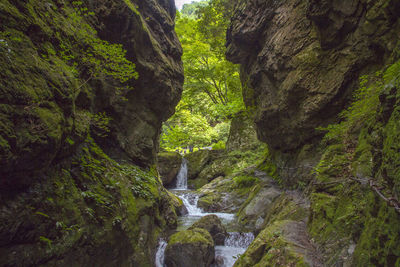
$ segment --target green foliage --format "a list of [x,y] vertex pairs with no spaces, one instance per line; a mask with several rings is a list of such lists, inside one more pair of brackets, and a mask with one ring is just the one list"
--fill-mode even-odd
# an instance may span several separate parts
[[103,113],[99,113],[92,115],[91,122],[92,127],[93,125],[93,130],[95,134],[101,137],[106,137],[110,131],[109,126],[109,125],[111,118],[108,116],[107,116],[105,112],[101,112]]
[[397,62],[389,67],[384,73],[378,72],[373,76],[362,76],[360,79],[360,87],[354,92],[354,101],[348,109],[343,111],[340,115],[342,122],[331,125],[325,128],[317,128],[320,130],[325,130],[327,132],[324,138],[327,143],[340,140],[345,140],[349,141],[353,139],[354,135],[359,133],[360,129],[364,126],[371,123],[375,120],[380,107],[379,96],[384,90],[390,87],[391,88],[398,86],[400,80],[399,76],[400,70],[400,62]]
[[226,145],[226,143],[225,142],[221,140],[222,141],[219,141],[216,143],[212,145],[212,149],[215,150],[220,150],[225,149]]
[[237,176],[233,178],[234,183],[236,188],[246,188],[251,187],[258,183],[259,181],[260,180],[256,177],[252,176],[243,175],[241,176]]
[[182,101],[178,106],[176,112],[172,118],[163,126],[163,133],[161,139],[162,143],[162,147],[171,149],[175,149],[176,147],[197,146],[206,146],[210,144],[214,135],[215,135],[213,129],[204,117],[198,114],[192,114],[189,110],[182,108]]
[[[227,142],[229,130],[229,123],[234,114],[244,109],[244,105],[241,93],[241,85],[237,66],[227,61],[224,56],[225,45],[224,47],[225,33],[229,19],[225,14],[225,10],[219,1],[212,0],[184,6],[182,15],[178,13],[176,23],[176,31],[183,47],[183,61],[185,73],[185,82],[182,100],[178,106],[176,113],[164,126],[161,141],[161,147],[168,150],[174,150],[178,147],[195,146],[207,146],[220,141]],[[216,20],[217,27],[209,21]],[[213,36],[208,34],[213,29]]]
[[[89,22],[95,14],[89,11],[82,1],[72,1],[72,8],[66,6],[62,9],[66,16],[63,21],[59,22],[63,27],[54,31],[53,36],[55,46],[44,46],[48,48],[41,55],[42,58],[50,63],[53,69],[58,72],[60,76],[67,75],[69,79],[74,81],[69,97],[70,97],[74,105],[77,97],[83,88],[94,78],[104,78],[113,79],[122,86],[114,86],[118,95],[127,92],[126,88],[131,89],[128,82],[132,79],[138,79],[138,74],[135,69],[135,64],[130,61],[126,58],[126,53],[121,44],[112,44],[99,38],[95,29],[91,26]],[[47,16],[49,20],[59,21],[58,14],[54,9],[49,9]],[[73,110],[75,113],[75,106]]]
[[[360,80],[360,88],[354,93],[354,101],[349,108],[341,114],[342,122],[327,127],[328,131],[324,139],[327,147],[315,171],[317,181],[311,200],[310,232],[316,240],[331,251],[327,257],[327,264],[333,264],[341,257],[340,253],[353,242],[357,244],[352,265],[357,266],[395,266],[400,263],[395,259],[400,257],[399,250],[400,242],[396,233],[399,231],[398,214],[381,196],[398,198],[398,191],[400,187],[399,172],[399,124],[400,112],[399,108],[400,60],[372,76],[363,76]],[[370,183],[376,184],[375,189],[371,188]],[[375,190],[380,191],[378,195]]]
[[209,1],[210,0],[201,0],[203,1],[193,2],[189,4],[184,4],[181,11],[182,16],[191,18],[192,19],[196,19],[197,17],[197,12],[199,8],[207,5]]

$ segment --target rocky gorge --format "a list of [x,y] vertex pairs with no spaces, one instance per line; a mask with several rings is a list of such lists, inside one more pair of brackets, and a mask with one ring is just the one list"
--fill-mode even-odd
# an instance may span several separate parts
[[[0,78],[0,266],[335,266],[400,266],[400,119],[400,2],[396,0],[362,0],[340,1],[310,0],[238,0],[227,33],[226,58],[239,65],[245,109],[233,117],[225,149],[201,150],[183,156],[175,152],[159,151],[159,140],[163,123],[173,114],[182,94],[184,77],[181,59],[182,49],[174,30],[175,6],[172,0],[118,0],[82,1],[54,0],[39,1],[0,0]],[[185,172],[185,186],[177,182],[183,168]]]
[[[0,266],[151,266],[154,262],[154,256],[160,232],[176,227],[176,206],[182,205],[162,187],[154,166],[161,124],[173,113],[182,91],[183,71],[180,59],[182,51],[174,30],[175,7],[173,1],[27,1],[1,0],[0,5],[0,55],[1,59],[0,116]],[[134,70],[138,75],[125,76],[133,72],[126,60],[120,59],[126,49],[126,59],[135,63]]]

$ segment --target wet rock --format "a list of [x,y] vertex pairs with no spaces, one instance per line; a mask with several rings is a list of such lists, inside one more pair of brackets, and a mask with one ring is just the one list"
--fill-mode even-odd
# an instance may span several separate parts
[[188,214],[188,211],[182,200],[178,197],[167,190],[164,190],[167,192],[167,196],[163,201],[163,205],[164,203],[164,202],[168,202],[167,206],[169,207],[173,207],[174,211],[176,215],[181,216]]
[[206,230],[198,228],[194,228],[192,229],[179,232],[171,236],[165,251],[165,263],[167,267],[209,267],[214,260],[215,255],[214,248],[214,242],[209,232]]
[[174,185],[175,179],[180,169],[182,161],[182,158],[180,154],[176,152],[162,152],[157,154],[157,169],[159,173],[164,186],[166,187]]
[[215,215],[208,215],[203,217],[192,225],[188,230],[192,229],[199,228],[207,230],[211,235],[214,241],[215,245],[224,245],[224,241],[228,234],[220,219]]
[[224,259],[223,257],[219,255],[220,256],[216,256],[214,264],[214,266],[219,267],[223,267],[224,265]]
[[246,200],[246,196],[240,196],[233,188],[233,181],[231,177],[219,177],[204,186],[198,191],[202,192],[198,201],[198,206],[203,210],[207,212],[221,212],[234,213],[238,211],[242,203]]

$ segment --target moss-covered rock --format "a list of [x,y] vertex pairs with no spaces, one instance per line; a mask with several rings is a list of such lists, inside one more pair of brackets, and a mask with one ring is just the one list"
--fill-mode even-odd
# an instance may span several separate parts
[[245,202],[241,207],[238,213],[238,219],[239,223],[254,231],[259,231],[261,227],[265,217],[271,207],[274,200],[282,194],[281,190],[273,186],[270,187],[266,186],[262,186],[258,186],[253,188],[249,196]]
[[180,198],[168,191],[167,192],[169,196],[169,199],[168,199],[172,205],[175,209],[175,213],[179,216],[185,215],[189,212],[188,211],[181,198]]
[[[59,265],[66,266],[151,266],[158,236],[163,231],[176,225],[176,213],[170,197],[148,169],[154,162],[162,123],[172,114],[181,94],[183,78],[179,42],[173,30],[175,11],[173,2],[157,1],[79,1],[37,0],[27,1],[5,0],[0,3],[0,107],[0,241],[0,266],[15,266]],[[107,64],[116,57],[135,62],[140,79],[118,80],[129,71],[122,66],[116,77],[108,73]]]
[[245,112],[240,112],[242,113],[235,114],[231,122],[229,135],[228,140],[226,144],[226,148],[228,151],[241,150],[243,151],[248,150],[256,149],[260,145],[260,141],[257,139],[257,135],[252,118],[249,114]]
[[171,186],[173,186],[176,177],[180,169],[182,161],[182,158],[180,154],[176,152],[162,152],[157,154],[157,169],[159,173],[164,186],[166,187]]
[[307,207],[304,203],[305,200],[296,192],[290,192],[287,194],[283,194],[268,204],[268,211],[263,219],[262,230],[256,237],[244,254],[238,260],[234,266],[322,266],[314,245],[311,241],[308,233],[306,221],[308,216]]
[[191,230],[197,228],[199,228],[204,229],[208,231],[212,237],[215,245],[224,245],[225,238],[228,236],[227,232],[220,219],[215,215],[208,215],[203,217],[192,225],[192,226],[187,229]]
[[193,152],[186,155],[185,158],[187,159],[188,163],[188,179],[193,179],[197,178],[197,177],[200,172],[206,165],[209,162],[210,158],[211,151],[207,150],[200,150]]
[[167,267],[206,267],[210,266],[214,259],[215,252],[214,251],[214,242],[209,232],[206,230],[199,228],[194,228],[190,230],[185,230],[177,233],[171,236],[167,245],[165,253],[165,263]]
[[313,237],[321,246],[325,255],[325,263],[330,264],[339,262],[344,264],[358,266],[395,266],[400,264],[400,240],[398,235],[400,214],[395,209],[396,205],[386,200],[391,199],[396,202],[398,198],[398,187],[399,155],[393,151],[398,147],[399,135],[397,128],[399,116],[399,92],[393,85],[400,83],[400,63],[398,62],[388,67],[383,76],[374,77],[380,82],[367,85],[363,84],[358,92],[356,100],[345,114],[343,123],[332,126],[325,138],[330,143],[316,169],[316,178],[311,199],[311,212],[309,228]]
[[168,193],[158,182],[157,178],[149,173],[135,166],[126,164],[120,165],[111,159],[94,143],[93,139],[89,138],[75,155],[72,161],[64,161],[46,172],[44,181],[16,198],[9,195],[2,195],[2,212],[0,216],[0,239],[2,243],[0,258],[0,264],[6,266],[45,265],[89,265],[108,266],[112,265],[125,266],[151,266],[153,261],[153,252],[158,242],[158,235],[166,229],[176,227],[177,218]]
[[234,180],[234,176],[229,176],[227,177],[220,177],[215,179],[209,183],[205,185],[198,190],[200,193],[200,197],[198,201],[198,207],[205,211],[210,212],[219,212],[236,213],[240,207],[246,200],[254,185],[247,187],[238,187]]

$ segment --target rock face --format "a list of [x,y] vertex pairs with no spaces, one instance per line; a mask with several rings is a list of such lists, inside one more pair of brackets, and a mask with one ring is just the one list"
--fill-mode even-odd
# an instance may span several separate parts
[[358,81],[358,75],[373,70],[374,66],[383,64],[395,48],[397,40],[399,4],[395,1],[337,1],[297,0],[279,1],[265,0],[261,1],[251,0],[242,2],[234,15],[227,37],[227,58],[233,62],[241,64],[241,77],[244,88],[244,96],[246,105],[255,109],[255,120],[258,137],[273,149],[286,152],[295,150],[322,134],[314,129],[320,126],[325,126],[334,120],[345,104]]
[[209,267],[213,261],[215,253],[214,250],[214,243],[210,233],[206,230],[198,228],[194,228],[191,230],[187,230],[179,232],[171,236],[165,251],[165,263],[167,267]]
[[[173,3],[162,1],[116,1],[84,1],[89,10],[96,12],[89,22],[96,26],[91,27],[75,11],[77,7],[69,3],[64,4],[54,1],[23,4],[17,1],[10,1],[1,11],[1,16],[7,23],[2,23],[2,52],[5,46],[10,47],[7,53],[2,53],[3,58],[1,79],[6,82],[1,86],[2,112],[0,177],[1,184],[9,182],[14,186],[29,184],[42,171],[54,162],[68,157],[85,138],[88,130],[96,130],[103,121],[97,119],[90,114],[104,115],[109,120],[107,138],[96,139],[109,155],[115,159],[131,161],[141,166],[148,166],[154,162],[161,125],[173,112],[182,92],[183,72],[180,59],[181,49],[179,42],[173,30],[175,11]],[[122,44],[127,51],[127,58],[136,64],[136,69],[140,76],[139,80],[134,79],[123,85],[111,79],[99,76],[88,80],[84,70],[79,71],[82,77],[76,77],[77,70],[68,65],[70,59],[84,65],[80,60],[86,51],[74,45],[82,43],[84,38],[97,38],[93,33],[94,29],[98,31],[99,37],[109,42]],[[76,31],[83,25],[90,30],[84,31]],[[118,88],[123,86],[133,87],[132,91]],[[30,61],[23,58],[26,54],[32,54]],[[68,16],[72,22],[65,21]],[[44,13],[49,14],[41,19]],[[66,54],[71,53],[69,60]]]
[[[265,171],[278,180],[282,186],[303,186],[313,179],[306,191],[311,201],[309,207],[301,205],[292,212],[294,204],[283,200],[284,195],[277,198],[263,211],[266,216],[260,220],[262,230],[253,243],[235,266],[301,265],[307,263],[312,266],[329,265],[352,266],[392,266],[398,264],[400,243],[397,233],[399,229],[399,169],[398,142],[399,109],[400,59],[399,49],[400,5],[398,1],[375,0],[371,1],[356,0],[348,1],[298,0],[275,1],[269,0],[240,1],[228,32],[228,47],[227,56],[231,61],[241,64],[241,75],[246,105],[254,112],[258,138],[269,145],[272,159],[265,162]],[[311,259],[314,253],[305,228],[318,244],[318,253],[321,259]],[[315,128],[331,126],[322,143],[319,138],[325,134]],[[254,208],[263,202],[254,198]],[[246,208],[242,208],[240,216],[245,217]],[[349,106],[342,116],[337,116],[344,108]],[[252,208],[251,202],[245,203],[253,214]],[[356,99],[350,99],[356,88]],[[309,212],[309,222],[303,215]],[[309,173],[315,168],[312,178]],[[334,125],[340,117],[341,123]]]
[[163,153],[158,153],[157,158],[157,169],[159,173],[162,180],[163,184],[165,187],[172,186],[179,171],[181,166],[182,160],[182,158],[180,154],[175,152],[161,152]]
[[285,193],[266,204],[266,207],[260,209],[260,215],[265,219],[262,230],[256,237],[242,256],[238,260],[234,266],[246,267],[255,266],[310,266],[317,267],[324,266],[307,231],[307,221],[309,204],[295,191]]
[[228,140],[226,146],[227,151],[242,150],[242,151],[251,150],[258,147],[260,145],[260,141],[257,138],[257,136],[253,121],[247,114],[243,113],[237,113],[233,118],[231,122],[230,130]]
[[[172,114],[182,92],[183,72],[180,59],[181,49],[173,29],[175,12],[174,1],[159,0],[67,1],[52,0],[44,1],[23,1],[11,0],[1,2],[0,16],[0,111],[0,266],[13,266],[61,265],[68,266],[151,266],[159,232],[176,226],[176,212],[171,202],[171,198],[158,182],[154,171],[149,168],[154,163],[161,123]],[[104,70],[110,55],[119,50],[115,44],[121,44],[126,51],[126,58],[135,63],[139,78],[123,82],[109,73],[95,70]],[[120,69],[119,76],[128,70]],[[147,168],[143,170],[134,165]]]
[[212,180],[224,174],[227,168],[228,168],[225,155],[224,150],[211,150],[213,151],[205,150],[200,150],[195,152],[194,152],[187,155],[186,158],[188,161],[188,186],[191,188],[198,189]]
[[[114,152],[114,146],[118,146],[117,156],[123,153],[139,165],[148,165],[154,163],[162,122],[168,119],[174,112],[181,95],[183,80],[183,67],[180,59],[182,51],[179,41],[174,30],[175,6],[173,1],[166,0],[148,1],[137,0],[133,1],[87,1],[90,7],[96,14],[100,23],[97,27],[101,38],[110,42],[122,44],[127,51],[127,58],[135,63],[140,78],[132,82],[133,89],[126,96],[127,102],[105,102],[103,97],[100,104],[103,110],[109,111],[113,116],[113,130],[112,141],[107,140],[109,152]],[[108,97],[108,92],[104,91],[104,97]]]
[[227,232],[220,219],[215,215],[209,215],[202,217],[199,221],[195,222],[189,229],[189,230],[197,228],[199,228],[207,230],[211,235],[214,241],[215,245],[224,245],[225,238],[228,236]]

